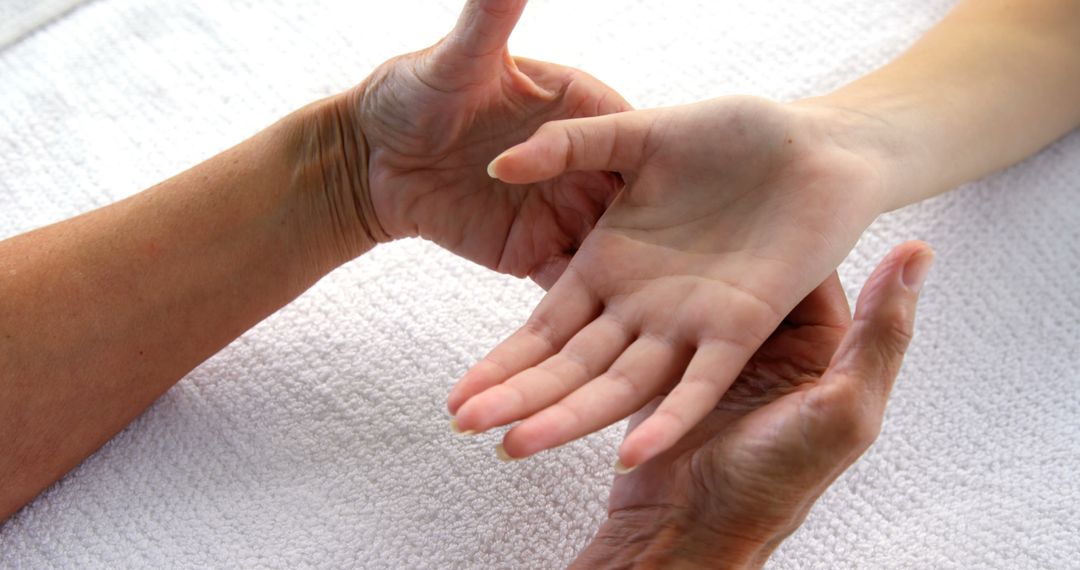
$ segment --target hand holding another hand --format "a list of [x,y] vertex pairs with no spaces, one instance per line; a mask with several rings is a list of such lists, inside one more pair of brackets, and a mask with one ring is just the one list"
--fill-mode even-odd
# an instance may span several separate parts
[[630,107],[617,93],[593,77],[573,68],[509,56],[507,41],[525,6],[525,0],[469,0],[454,30],[434,46],[387,61],[359,86],[339,97],[335,109],[345,137],[363,143],[370,156],[329,162],[343,165],[361,204],[368,204],[361,221],[376,242],[418,235],[482,265],[521,277],[529,276],[550,287],[622,184],[616,176],[606,172],[574,172],[524,184],[505,183],[487,176],[486,166],[500,151],[523,140],[547,121],[625,111]]
[[588,236],[567,269],[524,326],[468,372],[450,395],[449,408],[461,430],[481,431],[521,420],[504,438],[505,454],[518,459],[591,433],[632,414],[659,395],[668,394],[653,413],[626,437],[619,454],[623,468],[638,466],[669,449],[713,410],[749,359],[799,301],[833,272],[880,210],[880,173],[871,160],[841,144],[836,134],[843,124],[838,113],[809,106],[783,105],[756,98],[730,97],[683,106],[548,123],[527,141],[506,151],[491,164],[492,174],[509,183],[530,184],[576,172],[618,171],[627,184]]
[[[575,568],[640,567],[692,567],[725,568],[760,567],[779,543],[798,528],[819,496],[876,438],[895,377],[912,333],[918,292],[934,256],[925,244],[911,241],[894,249],[865,283],[853,322],[842,289],[835,273],[800,303],[755,354],[717,406],[673,447],[628,474],[616,477],[610,498],[609,518],[576,563]],[[651,405],[634,416],[631,427],[646,419],[655,407]]]

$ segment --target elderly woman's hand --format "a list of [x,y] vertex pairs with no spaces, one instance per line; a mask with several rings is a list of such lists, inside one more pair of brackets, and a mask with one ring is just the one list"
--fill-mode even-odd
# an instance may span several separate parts
[[[714,411],[676,446],[628,474],[617,477],[610,497],[609,518],[576,563],[577,568],[672,567],[732,568],[760,566],[779,543],[799,526],[816,500],[834,479],[864,452],[878,434],[888,396],[911,335],[918,292],[933,257],[928,247],[920,242],[910,242],[895,248],[869,279],[860,296],[854,323],[835,273],[799,305],[756,354]],[[631,421],[638,423],[652,411],[645,409]]]
[[513,185],[489,178],[485,167],[501,150],[523,141],[546,121],[626,111],[630,106],[613,90],[581,71],[553,64],[511,57],[506,43],[524,7],[525,0],[469,0],[454,30],[434,47],[388,60],[358,87],[333,99],[320,129],[322,141],[315,144],[325,155],[315,163],[329,166],[326,184],[346,190],[344,214],[355,217],[368,243],[412,236],[425,237],[468,259],[504,273],[531,277],[550,287],[622,184],[616,176],[604,172],[572,173],[535,184]]

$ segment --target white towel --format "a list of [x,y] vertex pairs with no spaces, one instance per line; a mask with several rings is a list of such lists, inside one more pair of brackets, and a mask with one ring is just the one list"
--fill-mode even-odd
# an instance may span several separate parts
[[[216,567],[557,568],[571,560],[603,518],[621,426],[523,462],[502,465],[493,454],[497,433],[470,439],[450,435],[444,398],[456,375],[522,322],[541,294],[532,284],[489,273],[419,240],[388,245],[337,271],[193,372],[124,432],[0,528],[0,568]],[[921,303],[917,335],[896,388],[883,434],[875,447],[826,494],[806,523],[773,557],[773,568],[1066,568],[1080,561],[1080,334],[1080,135],[1073,134],[1021,165],[938,199],[888,215],[875,223],[841,269],[851,295],[890,246],[912,237],[929,241],[940,254]],[[431,43],[452,25],[461,0],[192,1],[96,0],[0,51],[0,237],[9,236],[128,196],[250,135],[308,100],[344,89],[387,57]],[[516,53],[582,67],[609,82],[638,106],[667,105],[736,92],[790,99],[823,92],[868,71],[901,51],[948,10],[948,0],[788,2],[536,0],[528,9],[511,44]]]
[[0,5],[0,49],[17,41],[33,31],[42,27],[52,20],[80,5],[85,0],[4,0]]

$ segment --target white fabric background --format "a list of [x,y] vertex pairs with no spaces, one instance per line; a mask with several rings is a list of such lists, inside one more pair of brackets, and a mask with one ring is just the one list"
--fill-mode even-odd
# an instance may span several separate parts
[[0,4],[0,49],[22,38],[33,31],[84,2],[86,0],[3,0]]
[[[524,462],[501,465],[492,452],[498,434],[466,439],[451,436],[442,402],[454,378],[524,319],[541,294],[532,284],[488,273],[425,243],[410,241],[386,246],[341,269],[190,374],[126,431],[0,528],[0,568],[160,567],[557,568],[572,559],[601,520],[621,426]],[[850,296],[889,247],[911,237],[930,241],[940,254],[922,300],[917,334],[877,445],[825,495],[803,528],[772,558],[774,568],[1065,568],[1080,565],[1080,349],[1080,134],[1075,133],[1019,166],[937,199],[880,218],[841,269]],[[345,89],[385,58],[432,43],[453,24],[460,0],[190,1],[96,0],[0,50],[0,238],[13,235],[128,196],[235,143],[309,100]],[[582,67],[609,82],[638,106],[666,105],[738,92],[788,99],[824,92],[873,68],[904,49],[948,9],[948,0],[673,1],[535,0],[511,43],[516,53]],[[18,13],[22,0],[0,0],[0,14]]]

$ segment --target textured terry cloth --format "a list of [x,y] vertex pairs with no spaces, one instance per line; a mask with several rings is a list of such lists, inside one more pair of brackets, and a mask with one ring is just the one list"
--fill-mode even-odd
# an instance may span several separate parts
[[31,33],[55,18],[75,8],[86,0],[1,0],[0,5],[0,49]]
[[[450,435],[444,398],[455,377],[524,320],[541,295],[531,283],[493,274],[418,240],[387,245],[337,271],[190,374],[129,428],[0,528],[0,568],[230,567],[557,568],[571,560],[601,521],[622,425],[521,463],[503,464],[492,453],[499,433],[469,439]],[[1072,134],[1023,164],[940,198],[884,216],[873,225],[841,269],[850,296],[891,246],[912,237],[927,240],[939,253],[921,302],[917,335],[898,382],[881,438],[871,451],[827,492],[804,525],[772,558],[772,568],[1068,568],[1080,561],[1080,276],[1080,134]],[[0,236],[6,237],[125,197],[233,144],[308,101],[346,88],[390,56],[429,45],[451,26],[461,2],[440,0],[286,2],[97,0],[0,51]],[[947,0],[696,2],[537,0],[528,8],[511,45],[516,53],[582,67],[611,83],[639,107],[667,105],[733,93],[749,93],[784,100],[822,93],[879,65],[904,49],[948,10]]]

